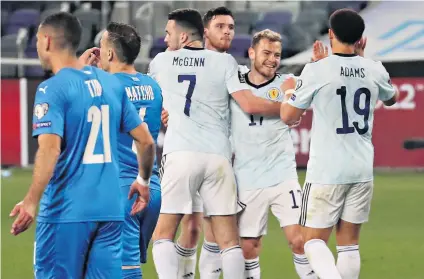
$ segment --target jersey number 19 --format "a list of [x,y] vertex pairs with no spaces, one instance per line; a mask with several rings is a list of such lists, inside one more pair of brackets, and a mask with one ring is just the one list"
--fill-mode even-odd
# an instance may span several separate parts
[[[356,120],[352,123],[354,127],[349,125],[349,119],[346,107],[346,96],[347,92],[345,86],[340,87],[342,88],[336,90],[338,91],[335,93],[341,97],[342,122],[342,128],[337,128],[336,131],[337,134],[347,134],[354,133],[355,129],[361,135],[367,133],[369,129],[369,125],[368,121],[370,112],[370,106],[371,92],[366,88],[361,88],[357,90],[354,94],[354,98],[353,107],[355,112],[359,115],[363,116],[364,120],[364,124],[362,128],[358,126],[360,125]],[[365,95],[365,105],[362,109],[359,104],[362,95]]]

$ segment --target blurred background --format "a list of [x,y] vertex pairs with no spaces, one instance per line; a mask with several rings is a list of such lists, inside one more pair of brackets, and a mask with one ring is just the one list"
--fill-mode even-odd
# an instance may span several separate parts
[[[102,32],[109,21],[129,23],[136,27],[142,38],[141,52],[136,62],[137,69],[145,74],[150,60],[158,53],[166,49],[163,39],[168,12],[178,8],[196,8],[203,14],[210,8],[225,6],[233,11],[236,24],[235,35],[230,52],[240,63],[249,65],[247,54],[253,32],[268,28],[281,34],[283,39],[282,61],[279,72],[299,74],[311,57],[311,46],[317,38],[327,44],[328,17],[335,9],[350,8],[360,12],[366,23],[365,34],[368,38],[366,57],[382,61],[392,78],[392,82],[401,92],[400,102],[392,107],[384,107],[380,102],[375,113],[373,140],[375,147],[376,188],[370,226],[366,226],[363,241],[363,278],[423,278],[419,260],[424,254],[424,221],[419,208],[424,200],[424,149],[408,150],[402,148],[405,140],[424,137],[424,2],[418,1],[175,1],[1,1],[1,155],[2,177],[2,278],[30,278],[32,273],[32,251],[33,231],[16,238],[9,236],[10,221],[7,216],[14,204],[22,198],[31,180],[30,172],[38,142],[31,137],[33,105],[37,85],[51,75],[41,69],[37,57],[35,32],[40,22],[50,14],[60,11],[67,11],[76,15],[82,23],[83,33],[79,53],[93,46],[98,46]],[[286,278],[296,278],[288,249],[277,223],[272,220],[269,231],[270,237],[265,238],[262,265],[263,279]],[[301,184],[309,154],[310,131],[313,111],[309,109],[300,126],[291,130],[295,148]],[[156,278],[151,260],[145,267],[147,278]],[[162,132],[158,144],[158,157],[161,157]]]

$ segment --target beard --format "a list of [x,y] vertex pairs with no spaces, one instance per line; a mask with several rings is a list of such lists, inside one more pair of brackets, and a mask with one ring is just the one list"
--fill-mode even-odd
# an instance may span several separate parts
[[274,77],[276,73],[277,69],[277,67],[271,69],[265,66],[261,63],[255,61],[254,66],[255,70],[259,73],[264,77],[268,79],[270,79]]

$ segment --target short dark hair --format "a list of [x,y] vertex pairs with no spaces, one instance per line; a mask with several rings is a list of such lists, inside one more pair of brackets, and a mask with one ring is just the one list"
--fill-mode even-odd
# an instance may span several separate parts
[[254,48],[262,39],[266,39],[270,41],[271,42],[278,42],[282,44],[282,38],[280,34],[269,29],[265,29],[254,34],[252,38],[251,48],[252,47]]
[[59,12],[49,16],[44,19],[40,25],[42,27],[51,27],[57,34],[56,40],[60,48],[67,48],[75,52],[76,52],[80,43],[82,31],[82,27],[80,22],[77,17],[69,13],[65,12]]
[[329,21],[329,25],[332,30],[339,41],[346,44],[353,44],[360,40],[363,34],[365,28],[365,24],[363,19],[356,11],[349,9],[339,9],[334,12],[330,17]]
[[119,61],[128,64],[133,64],[138,55],[140,51],[141,43],[141,39],[139,35],[134,27],[128,24],[119,23],[115,22],[110,22],[106,29],[108,33],[108,39],[112,44]]
[[196,33],[191,35],[198,35],[200,39],[203,39],[204,28],[201,15],[200,14],[198,10],[187,8],[185,9],[179,9],[175,10],[168,14],[168,20],[173,20],[180,26],[186,29],[192,30]]
[[214,17],[217,16],[221,15],[230,16],[234,19],[233,13],[227,8],[223,6],[220,7],[214,8],[213,8],[207,11],[203,17],[203,22],[204,26],[207,26]]

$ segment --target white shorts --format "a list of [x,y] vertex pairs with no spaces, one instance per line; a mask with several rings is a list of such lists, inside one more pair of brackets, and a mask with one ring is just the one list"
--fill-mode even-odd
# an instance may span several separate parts
[[237,192],[236,183],[230,161],[223,156],[215,154],[185,151],[179,151],[168,154],[162,158],[161,182],[162,196],[162,200],[161,213],[176,214],[191,214],[198,211],[199,201],[196,195],[200,194],[205,214],[210,216],[217,215],[235,215],[238,211]]
[[329,228],[335,226],[340,219],[355,224],[361,224],[367,222],[369,217],[371,203],[373,192],[373,181],[349,184],[334,184],[330,185],[322,184],[306,183],[303,190],[301,212],[300,225],[313,228]]
[[301,188],[297,180],[287,180],[276,186],[244,191],[239,191],[239,200],[246,205],[245,209],[239,216],[239,225],[240,237],[257,237],[266,235],[267,231],[268,215],[269,209],[270,209],[279,222],[281,227],[285,227],[290,225],[294,225],[299,223],[301,201]]

